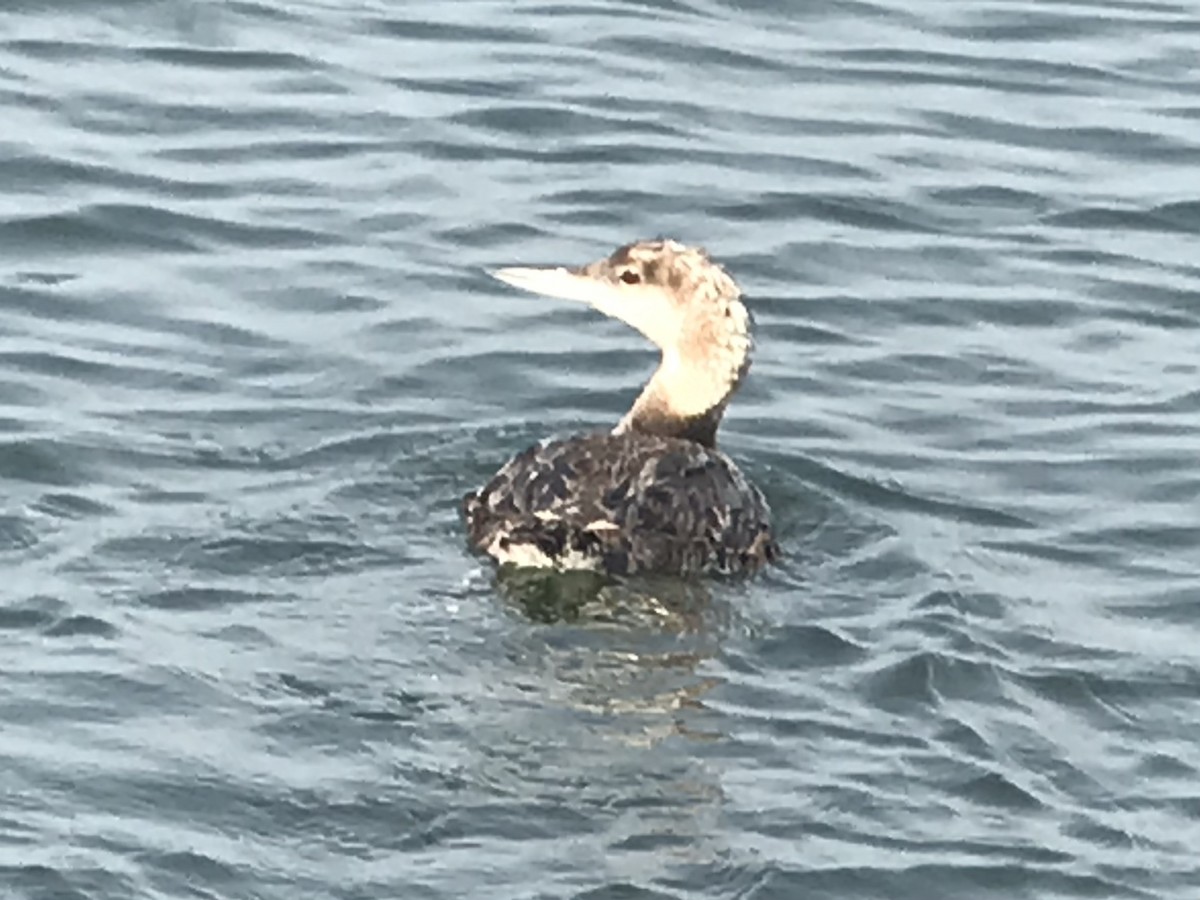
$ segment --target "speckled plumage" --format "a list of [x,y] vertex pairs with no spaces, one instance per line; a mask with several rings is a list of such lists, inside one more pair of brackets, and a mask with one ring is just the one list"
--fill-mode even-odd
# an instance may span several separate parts
[[584,435],[537,444],[512,459],[481,489],[468,495],[463,503],[471,546],[503,563],[595,569],[617,575],[651,572],[740,574],[754,571],[776,556],[766,501],[725,454],[692,441],[633,432]]
[[750,317],[736,283],[702,251],[667,240],[633,243],[596,262],[577,268],[505,268],[494,273],[500,280],[535,293],[581,301],[638,329],[663,351],[660,366],[612,433],[584,435],[540,443],[513,458],[483,488],[466,496],[463,505],[470,545],[499,563],[565,569],[586,568],[613,574],[741,574],[755,571],[777,556],[767,502],[727,456],[716,449],[716,433],[728,401],[750,368]]

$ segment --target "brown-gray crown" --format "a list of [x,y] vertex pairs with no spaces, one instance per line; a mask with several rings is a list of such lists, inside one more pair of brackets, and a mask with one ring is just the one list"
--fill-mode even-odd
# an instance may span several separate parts
[[638,241],[621,247],[608,257],[584,267],[582,271],[591,277],[602,278],[614,283],[637,284],[659,287],[680,303],[702,299],[712,301],[737,300],[741,292],[731,277],[700,248],[690,247],[671,240]]

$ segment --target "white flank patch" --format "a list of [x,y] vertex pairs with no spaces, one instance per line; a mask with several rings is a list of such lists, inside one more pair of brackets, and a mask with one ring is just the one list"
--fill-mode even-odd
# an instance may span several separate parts
[[485,552],[502,565],[509,564],[525,568],[551,568],[561,570],[598,570],[601,561],[575,550],[570,551],[565,555],[554,557],[549,556],[534,544],[509,542],[506,547],[501,546],[506,536],[502,534],[496,536]]

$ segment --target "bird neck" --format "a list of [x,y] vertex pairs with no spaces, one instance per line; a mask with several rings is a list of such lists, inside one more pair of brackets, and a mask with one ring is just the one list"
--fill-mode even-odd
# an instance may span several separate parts
[[630,410],[614,430],[618,433],[637,432],[690,440],[707,447],[715,447],[717,430],[728,402],[746,368],[744,360],[729,360],[720,352],[686,353],[673,349],[664,353],[660,365],[643,389]]

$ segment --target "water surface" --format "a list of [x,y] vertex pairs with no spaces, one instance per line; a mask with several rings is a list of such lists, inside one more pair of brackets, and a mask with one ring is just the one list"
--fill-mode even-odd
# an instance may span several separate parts
[[[1200,749],[1198,268],[1200,121],[1200,9],[1192,2],[577,2],[10,2],[0,14],[0,481],[0,557],[7,579],[0,606],[0,884],[16,898],[332,897],[843,898],[1193,898],[1200,883]],[[638,335],[574,306],[520,295],[487,278],[485,267],[587,261],[632,238],[664,234],[706,245],[743,283],[759,324],[757,364],[724,425],[724,445],[769,493],[787,559],[754,582],[663,591],[674,603],[543,606],[505,587],[464,548],[457,499],[534,438],[613,423],[654,363]]]

